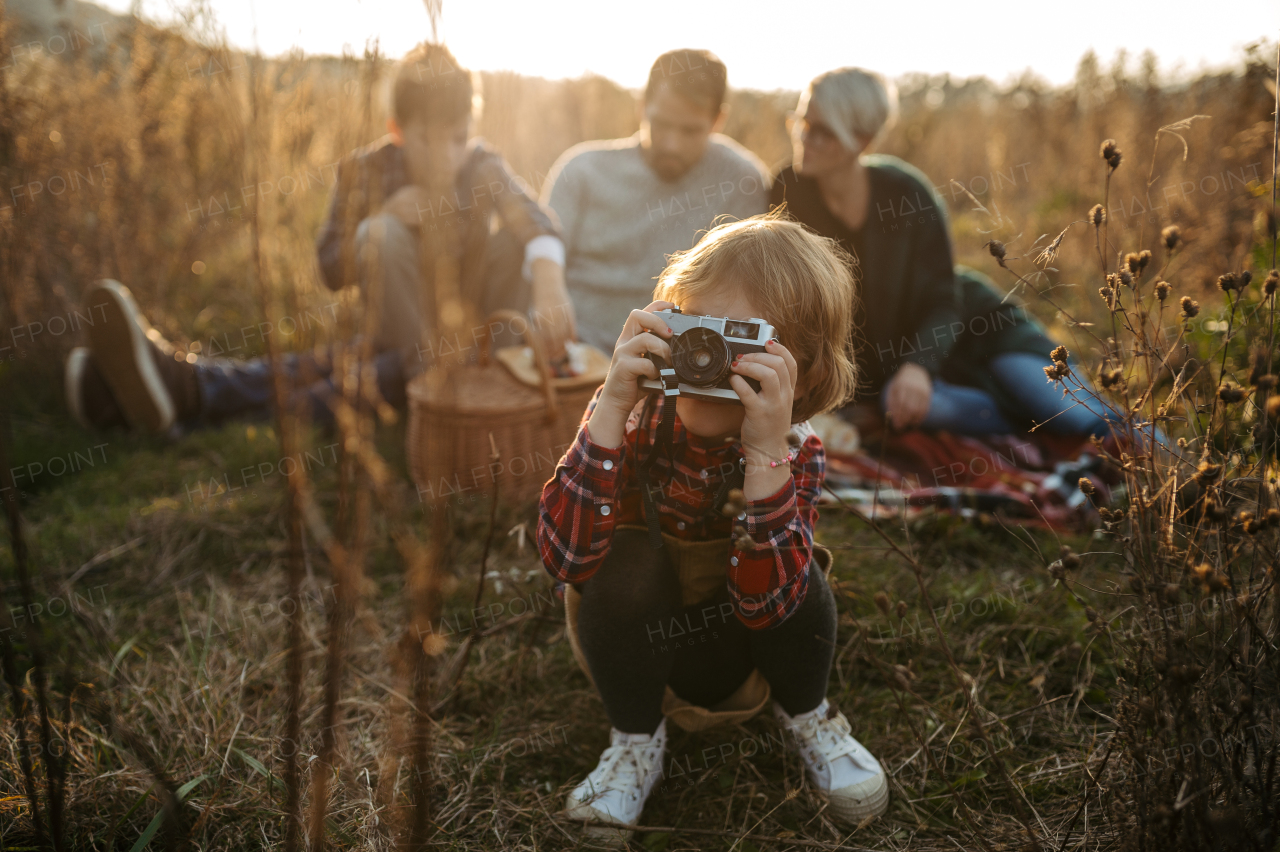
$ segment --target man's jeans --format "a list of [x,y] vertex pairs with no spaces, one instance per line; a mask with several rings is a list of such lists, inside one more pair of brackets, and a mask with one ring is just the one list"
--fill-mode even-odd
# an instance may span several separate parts
[[[433,307],[434,299],[422,299],[418,234],[391,216],[381,215],[365,219],[357,230],[356,243],[362,293],[367,303],[377,300],[378,322],[373,345],[377,389],[388,403],[398,408],[405,407],[405,383],[431,364],[447,358],[458,363],[473,363],[477,358],[480,339],[492,332],[482,326],[461,338],[446,341],[437,333],[434,313],[424,309],[423,302]],[[277,370],[284,373],[294,403],[301,401],[318,424],[333,426],[332,400],[337,396],[337,378],[333,374],[333,351],[327,346],[311,352],[282,354],[274,368],[268,356],[249,359],[199,358],[195,365],[201,398],[201,414],[188,426],[217,424],[232,419],[267,419],[274,407],[273,378]],[[482,318],[503,307],[524,315],[529,305],[529,285],[522,275],[523,247],[504,229],[489,237],[483,276],[484,290],[473,303],[476,315]],[[494,346],[510,345],[518,339],[504,328],[495,333]],[[373,270],[380,270],[381,288],[370,288]]]

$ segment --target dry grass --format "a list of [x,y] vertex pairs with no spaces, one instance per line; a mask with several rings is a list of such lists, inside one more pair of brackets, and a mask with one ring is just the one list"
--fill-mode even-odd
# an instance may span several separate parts
[[[293,453],[332,447],[335,437],[242,423],[166,445],[134,436],[87,436],[60,413],[58,363],[77,335],[51,332],[17,343],[3,369],[13,435],[0,435],[6,470],[105,443],[101,465],[17,483],[34,588],[23,590],[12,554],[1,555],[9,694],[28,701],[17,724],[9,701],[0,714],[0,844],[35,847],[50,799],[33,820],[19,734],[34,739],[33,783],[44,791],[50,767],[65,769],[65,847],[127,850],[154,825],[152,846],[251,849],[286,846],[290,787],[327,841],[341,848],[392,848],[427,804],[436,845],[460,849],[575,848],[577,830],[552,818],[607,742],[608,722],[564,642],[563,615],[530,546],[502,533],[534,518],[529,505],[501,509],[476,638],[456,692],[447,694],[489,527],[484,503],[453,511],[443,526],[453,543],[436,598],[405,580],[422,566],[417,532],[431,523],[403,477],[403,423],[377,426],[366,412],[343,421],[342,449],[285,488],[285,476],[216,496],[207,484]],[[1063,593],[1046,570],[1063,544],[1050,535],[934,517],[882,536],[835,508],[825,513],[818,537],[835,550],[840,623],[831,694],[894,777],[890,815],[854,834],[831,823],[768,718],[734,730],[673,737],[666,781],[646,807],[644,822],[725,834],[646,831],[638,839],[648,850],[802,848],[797,842],[891,849],[1213,847],[1201,827],[1275,816],[1274,771],[1246,748],[1236,761],[1143,762],[1210,729],[1234,743],[1240,718],[1271,732],[1261,713],[1274,706],[1275,603],[1269,582],[1275,532],[1202,524],[1196,512],[1166,520],[1206,495],[1161,488],[1175,472],[1184,484],[1203,450],[1231,476],[1270,476],[1267,433],[1247,401],[1229,411],[1211,403],[1185,464],[1125,473],[1133,511],[1092,537],[1065,541],[1085,556]],[[383,70],[376,57],[256,62],[141,26],[109,48],[0,70],[0,176],[11,186],[50,188],[0,211],[4,328],[70,316],[83,283],[104,274],[127,281],[160,329],[189,349],[239,334],[246,354],[338,337],[361,321],[357,304],[322,292],[311,245],[332,185],[332,162],[383,126],[381,106],[369,107]],[[903,87],[903,119],[884,144],[947,189],[959,259],[998,272],[982,245],[999,237],[1024,297],[1092,372],[1098,358],[1127,370],[1131,401],[1150,383],[1165,399],[1182,364],[1210,364],[1174,396],[1203,406],[1226,377],[1250,388],[1251,344],[1270,343],[1271,310],[1256,292],[1267,268],[1273,65],[1254,49],[1241,75],[1204,78],[1179,87],[1083,61],[1076,86],[1058,92],[917,79]],[[634,96],[601,79],[555,82],[486,74],[486,114],[479,128],[535,186],[567,145],[635,130]],[[1158,248],[1159,229],[1179,223],[1185,242],[1167,275],[1175,292],[1201,301],[1200,319],[1232,323],[1193,328],[1126,295],[1119,346],[1089,338],[1112,319],[1096,290],[1123,252]],[[795,95],[735,92],[728,131],[773,165],[787,156],[781,116]],[[1193,621],[1171,639],[1124,625],[1166,623],[1171,583],[1184,601],[1214,600],[1228,619]],[[441,606],[449,641],[429,684],[415,674],[422,607]],[[1051,270],[1029,260],[1099,201],[1112,210],[1105,236],[1077,223],[1061,241]],[[294,335],[244,335],[242,329],[282,316],[327,315],[335,319]],[[1150,325],[1169,327],[1183,349],[1162,370],[1135,341],[1164,341]],[[1225,303],[1216,276],[1249,268],[1256,274],[1244,303]],[[1198,591],[1193,568],[1203,560],[1230,577],[1231,591]],[[1116,138],[1127,160],[1111,178],[1095,156],[1103,137]],[[1271,489],[1236,481],[1215,500],[1268,502]],[[50,692],[48,733],[42,737],[34,698],[43,676]],[[1204,113],[1175,140],[1166,133],[1153,157],[1156,129]],[[908,603],[905,620],[876,609],[876,592]],[[1168,678],[1170,665],[1201,665],[1202,679]],[[341,587],[354,605],[349,628],[337,603]],[[299,508],[310,498],[320,507],[303,530]],[[1074,325],[1036,295],[1049,297],[1087,326]],[[1149,184],[1160,211],[1139,214]],[[430,743],[427,769],[412,753]],[[291,705],[301,734],[287,737]],[[76,186],[55,195],[55,175]]]

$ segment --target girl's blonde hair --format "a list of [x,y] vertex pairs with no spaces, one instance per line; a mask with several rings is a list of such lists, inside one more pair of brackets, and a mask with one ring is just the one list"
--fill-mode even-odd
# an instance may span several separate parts
[[800,422],[839,406],[853,396],[857,379],[851,326],[856,293],[850,258],[834,240],[818,236],[794,221],[782,218],[781,210],[713,227],[694,248],[674,254],[657,283],[653,297],[679,305],[690,297],[728,287],[737,288],[775,329],[778,339],[795,356],[799,370],[791,422]]

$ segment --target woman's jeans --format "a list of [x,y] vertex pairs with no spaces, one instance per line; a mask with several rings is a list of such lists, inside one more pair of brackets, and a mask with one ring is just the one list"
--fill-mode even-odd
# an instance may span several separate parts
[[[1084,402],[1080,403],[1069,394],[1064,398],[1061,384],[1048,382],[1044,370],[1051,362],[1043,356],[1016,352],[994,356],[986,366],[1000,384],[1020,401],[1024,414],[1036,423],[1042,423],[1044,432],[1055,435],[1107,436],[1111,425],[1123,422],[1123,416],[1104,402],[1089,396],[1092,386],[1086,383],[1086,390],[1074,393]],[[934,379],[929,411],[918,428],[972,436],[1022,432],[1007,420],[990,394],[983,390]],[[888,386],[881,392],[881,410],[885,410]],[[1164,443],[1159,433],[1157,440]]]
[[772,695],[791,717],[815,709],[825,697],[836,635],[836,603],[820,568],[811,562],[805,598],[796,611],[782,623],[756,631],[747,627],[735,616],[726,585],[710,600],[682,607],[680,583],[664,553],[651,547],[646,530],[617,529],[610,550],[596,574],[579,586],[582,596],[577,624],[581,647],[613,728],[626,733],[653,734],[663,719],[661,706],[666,686],[690,703],[708,708],[732,695],[756,667],[770,685]]

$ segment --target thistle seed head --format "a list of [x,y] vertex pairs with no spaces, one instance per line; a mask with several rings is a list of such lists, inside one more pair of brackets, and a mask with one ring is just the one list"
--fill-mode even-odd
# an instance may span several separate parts
[[1090,210],[1089,217],[1089,221],[1096,227],[1101,226],[1106,220],[1106,210],[1101,204],[1097,204]]
[[1140,271],[1141,267],[1139,256],[1137,252],[1130,252],[1125,255],[1124,263],[1130,273],[1135,275]]
[[733,544],[738,550],[749,551],[757,549],[757,544],[750,534],[745,526],[737,525],[733,527],[733,534],[732,538]]
[[1089,496],[1093,496],[1096,492],[1096,487],[1092,481],[1086,477],[1081,477],[1078,482],[1078,487],[1081,492]]
[[1045,374],[1048,382],[1059,382],[1069,374],[1069,367],[1064,363],[1060,362],[1056,362],[1051,365],[1043,368]]
[[1203,485],[1211,483],[1217,480],[1222,471],[1222,466],[1218,464],[1202,461],[1198,466],[1197,471],[1194,477],[1197,481]]
[[1108,370],[1104,369],[1100,374],[1100,383],[1105,388],[1111,388],[1120,382],[1123,377],[1123,369],[1118,367]]
[[1228,272],[1218,277],[1217,281],[1217,285],[1223,292],[1228,293],[1234,290],[1242,289],[1238,277],[1233,273]]
[[735,517],[747,509],[747,505],[742,489],[731,489],[727,495],[727,502],[722,508],[722,513],[727,517]]
[[1004,243],[998,240],[990,240],[987,245],[990,254],[999,261],[1003,261],[1006,256],[1007,251]]
[[1051,351],[1050,355],[1053,362],[1058,363],[1066,363],[1070,353],[1064,345],[1060,345]]
[[1065,568],[1069,570],[1075,570],[1079,568],[1081,564],[1081,557],[1071,547],[1063,545],[1060,549],[1060,559]]
[[1113,171],[1119,166],[1122,158],[1122,153],[1113,139],[1107,139],[1102,144],[1100,151],[1100,156]]
[[1181,235],[1180,228],[1176,225],[1169,225],[1162,230],[1162,239],[1167,251],[1172,252],[1177,246],[1181,239]]
[[1215,499],[1209,498],[1204,501],[1204,514],[1206,519],[1211,523],[1220,524],[1227,520],[1228,514],[1227,510],[1219,503]]
[[875,603],[878,609],[885,615],[889,614],[891,607],[890,599],[884,591],[878,591],[873,597]]
[[1245,397],[1245,391],[1237,384],[1231,381],[1227,381],[1218,388],[1218,396],[1224,403],[1233,404],[1240,402]]
[[1272,268],[1269,272],[1262,286],[1264,295],[1269,296],[1274,294],[1280,284],[1280,271]]
[[1107,139],[1101,144],[1100,155],[1103,160],[1107,160],[1117,152],[1117,145],[1114,139]]
[[1166,281],[1160,280],[1155,283],[1154,287],[1155,293],[1159,301],[1162,302],[1166,301],[1171,291],[1171,285]]
[[1133,287],[1133,276],[1127,269],[1119,271],[1118,279],[1121,284],[1126,287]]
[[1198,303],[1187,296],[1183,296],[1180,301],[1181,315],[1187,319],[1193,318],[1199,313],[1200,307]]

